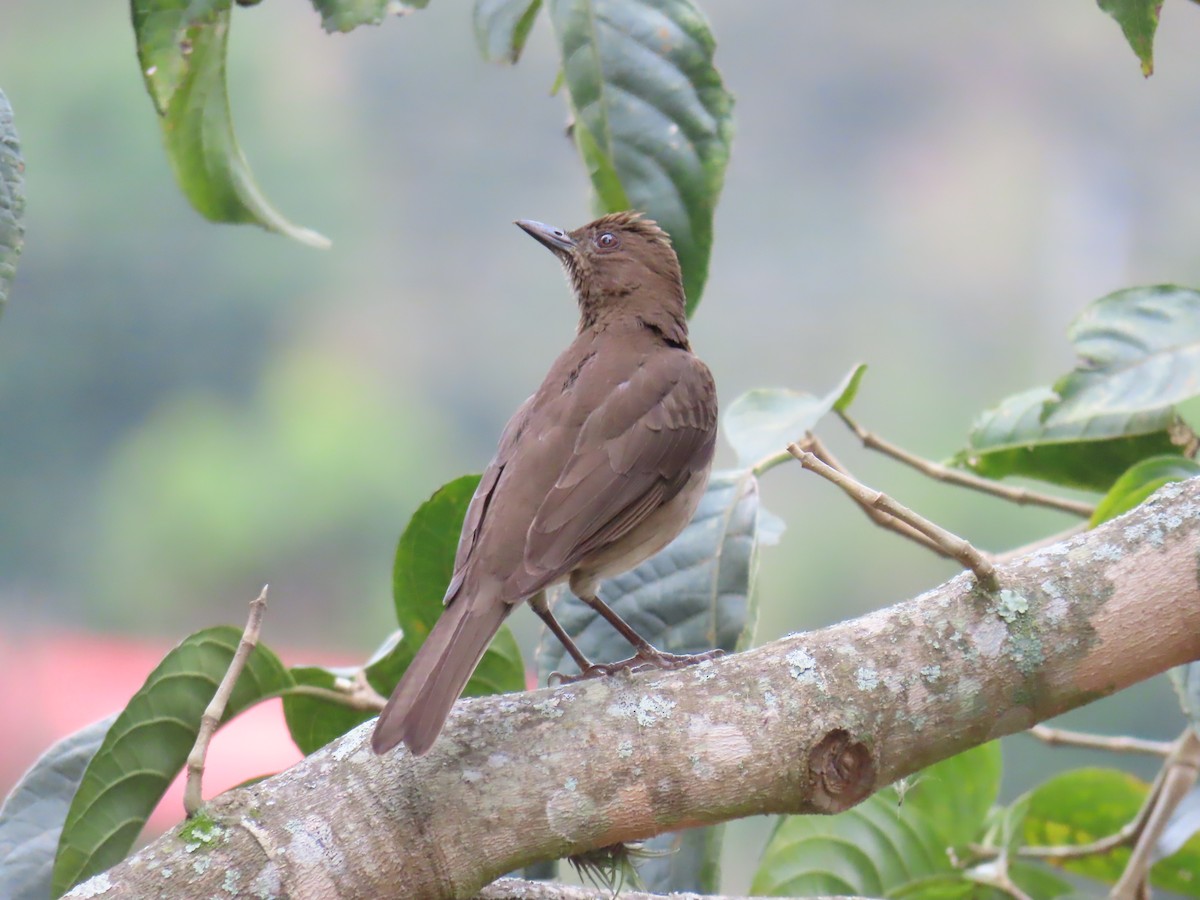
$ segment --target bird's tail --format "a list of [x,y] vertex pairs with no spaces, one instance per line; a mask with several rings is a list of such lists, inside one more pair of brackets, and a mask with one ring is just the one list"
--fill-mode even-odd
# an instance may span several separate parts
[[422,756],[429,750],[440,733],[452,707],[464,688],[503,621],[512,610],[511,604],[495,599],[481,604],[478,599],[459,596],[447,606],[414,657],[381,713],[372,736],[372,747],[376,754],[382,754],[403,742],[414,756]]

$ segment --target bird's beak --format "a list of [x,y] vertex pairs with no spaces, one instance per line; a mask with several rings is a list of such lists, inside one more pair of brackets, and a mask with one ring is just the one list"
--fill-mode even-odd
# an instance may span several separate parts
[[557,254],[567,254],[574,251],[576,243],[565,230],[531,220],[518,220],[514,222],[524,231]]

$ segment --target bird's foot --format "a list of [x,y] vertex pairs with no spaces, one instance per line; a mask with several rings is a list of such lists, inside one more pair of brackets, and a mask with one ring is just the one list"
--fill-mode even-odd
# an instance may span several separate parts
[[628,658],[610,663],[598,663],[589,665],[580,674],[568,675],[555,671],[548,676],[548,685],[566,685],[593,678],[608,676],[624,671],[636,672],[651,669],[674,670],[717,658],[725,654],[720,648],[695,654],[672,654],[649,647]]

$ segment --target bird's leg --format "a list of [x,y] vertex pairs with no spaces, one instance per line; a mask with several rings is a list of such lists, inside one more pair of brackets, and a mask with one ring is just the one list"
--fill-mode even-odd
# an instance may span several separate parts
[[[594,666],[580,650],[551,612],[546,596],[545,591],[540,591],[529,599],[529,605],[551,632],[560,642],[579,668],[581,673],[587,673]],[[552,673],[552,677],[557,675],[560,680],[565,680],[565,676],[558,673]]]
[[599,598],[594,590],[576,594],[584,602],[613,626],[634,648],[636,652],[632,657],[611,663],[593,665],[587,670],[581,669],[583,678],[611,674],[625,669],[632,670],[650,667],[664,669],[676,669],[721,656],[725,651],[717,649],[695,654],[674,654],[659,650],[648,642],[610,607]]

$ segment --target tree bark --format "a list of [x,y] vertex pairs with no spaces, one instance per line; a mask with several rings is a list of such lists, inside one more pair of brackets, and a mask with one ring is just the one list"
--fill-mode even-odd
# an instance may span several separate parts
[[278,776],[215,798],[199,821],[171,832],[67,897],[193,897],[237,895],[303,898],[467,898],[502,874],[535,861],[753,814],[839,812],[901,777],[980,743],[1026,728],[1200,656],[1200,483],[1199,479],[1162,488],[1149,503],[1107,525],[998,567],[1000,590],[987,594],[965,573],[917,598],[854,620],[679,671],[617,676],[528,693],[461,701],[432,752],[417,760],[402,750],[378,758],[368,749],[369,722]]

